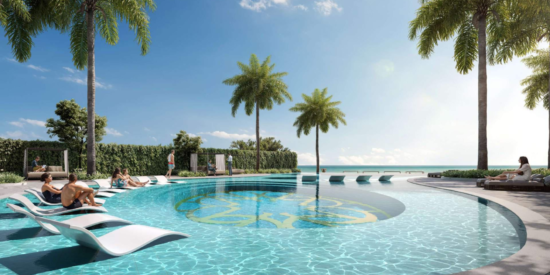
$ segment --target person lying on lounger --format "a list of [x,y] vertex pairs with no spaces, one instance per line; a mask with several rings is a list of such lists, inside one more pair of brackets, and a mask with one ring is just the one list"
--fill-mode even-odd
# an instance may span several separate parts
[[53,180],[51,174],[49,173],[44,173],[41,177],[41,181],[45,182],[41,188],[42,193],[46,201],[50,203],[60,203],[61,201],[61,195],[62,191],[61,190],[54,187],[50,184]]
[[150,181],[143,182],[135,181],[131,179],[131,177],[128,172],[128,169],[123,169],[122,172],[122,177],[126,180],[127,180],[130,185],[137,186],[145,186]]
[[512,179],[518,181],[527,181],[531,178],[532,170],[529,164],[527,157],[523,156],[519,157],[520,166],[517,170],[513,171],[507,171],[495,177],[486,176],[487,181],[488,180],[503,180]]
[[95,203],[94,196],[94,189],[76,185],[77,177],[75,174],[69,174],[69,183],[64,186],[62,190],[61,197],[61,201],[64,208],[69,209],[79,208],[83,206],[83,203],[88,203],[89,206],[101,206],[101,204]]
[[212,171],[214,174],[215,177],[216,175],[216,170],[213,166],[212,168],[211,160],[210,159],[207,165],[207,167],[208,171]]
[[114,171],[111,178],[111,186],[115,187],[116,188],[124,188],[129,186],[136,187],[141,187],[144,185],[139,185],[132,181],[127,180],[127,178],[121,173],[121,169],[117,167]]

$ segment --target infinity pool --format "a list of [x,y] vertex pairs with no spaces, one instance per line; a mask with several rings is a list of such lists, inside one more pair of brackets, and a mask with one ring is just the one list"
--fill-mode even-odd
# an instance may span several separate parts
[[[352,181],[334,185],[322,178],[318,184],[305,184],[294,174],[260,177],[234,178],[214,178],[195,180],[179,180],[170,185],[150,187],[123,193],[107,199],[105,205],[109,214],[137,223],[187,233],[191,238],[164,239],[151,246],[129,255],[115,258],[103,253],[81,247],[62,237],[46,233],[28,218],[13,213],[5,205],[10,200],[0,200],[0,274],[281,274],[450,274],[484,266],[508,257],[518,251],[525,242],[524,224],[513,213],[497,204],[478,198],[416,185],[398,179],[388,183],[373,182],[360,184]],[[118,223],[92,227],[93,233],[99,236],[123,226]],[[65,220],[76,215],[65,215],[54,219]]]

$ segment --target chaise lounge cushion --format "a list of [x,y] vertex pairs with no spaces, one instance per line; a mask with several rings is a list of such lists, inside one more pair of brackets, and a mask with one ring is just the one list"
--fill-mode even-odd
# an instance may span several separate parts
[[544,185],[543,183],[535,181],[517,181],[513,180],[501,181],[496,181],[492,180],[494,181],[487,181],[485,182],[485,186],[510,186],[529,187],[543,187]]

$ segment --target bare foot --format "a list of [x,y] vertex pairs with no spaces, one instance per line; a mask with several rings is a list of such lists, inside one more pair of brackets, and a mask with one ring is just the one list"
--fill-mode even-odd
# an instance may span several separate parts
[[97,207],[102,206],[102,204],[94,203],[96,204],[90,205],[92,206],[96,206]]

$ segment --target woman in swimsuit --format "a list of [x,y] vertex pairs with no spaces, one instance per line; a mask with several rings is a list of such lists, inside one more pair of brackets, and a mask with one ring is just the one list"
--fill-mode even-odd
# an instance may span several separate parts
[[130,175],[129,174],[127,169],[123,169],[122,172],[122,176],[130,185],[138,187],[138,186],[141,187],[145,186],[150,181],[144,182],[137,182],[132,180]]
[[50,203],[61,203],[61,195],[62,191],[61,190],[54,187],[50,184],[53,180],[51,174],[49,173],[44,173],[41,177],[41,181],[45,182],[44,183],[41,189],[43,195],[46,201]]

